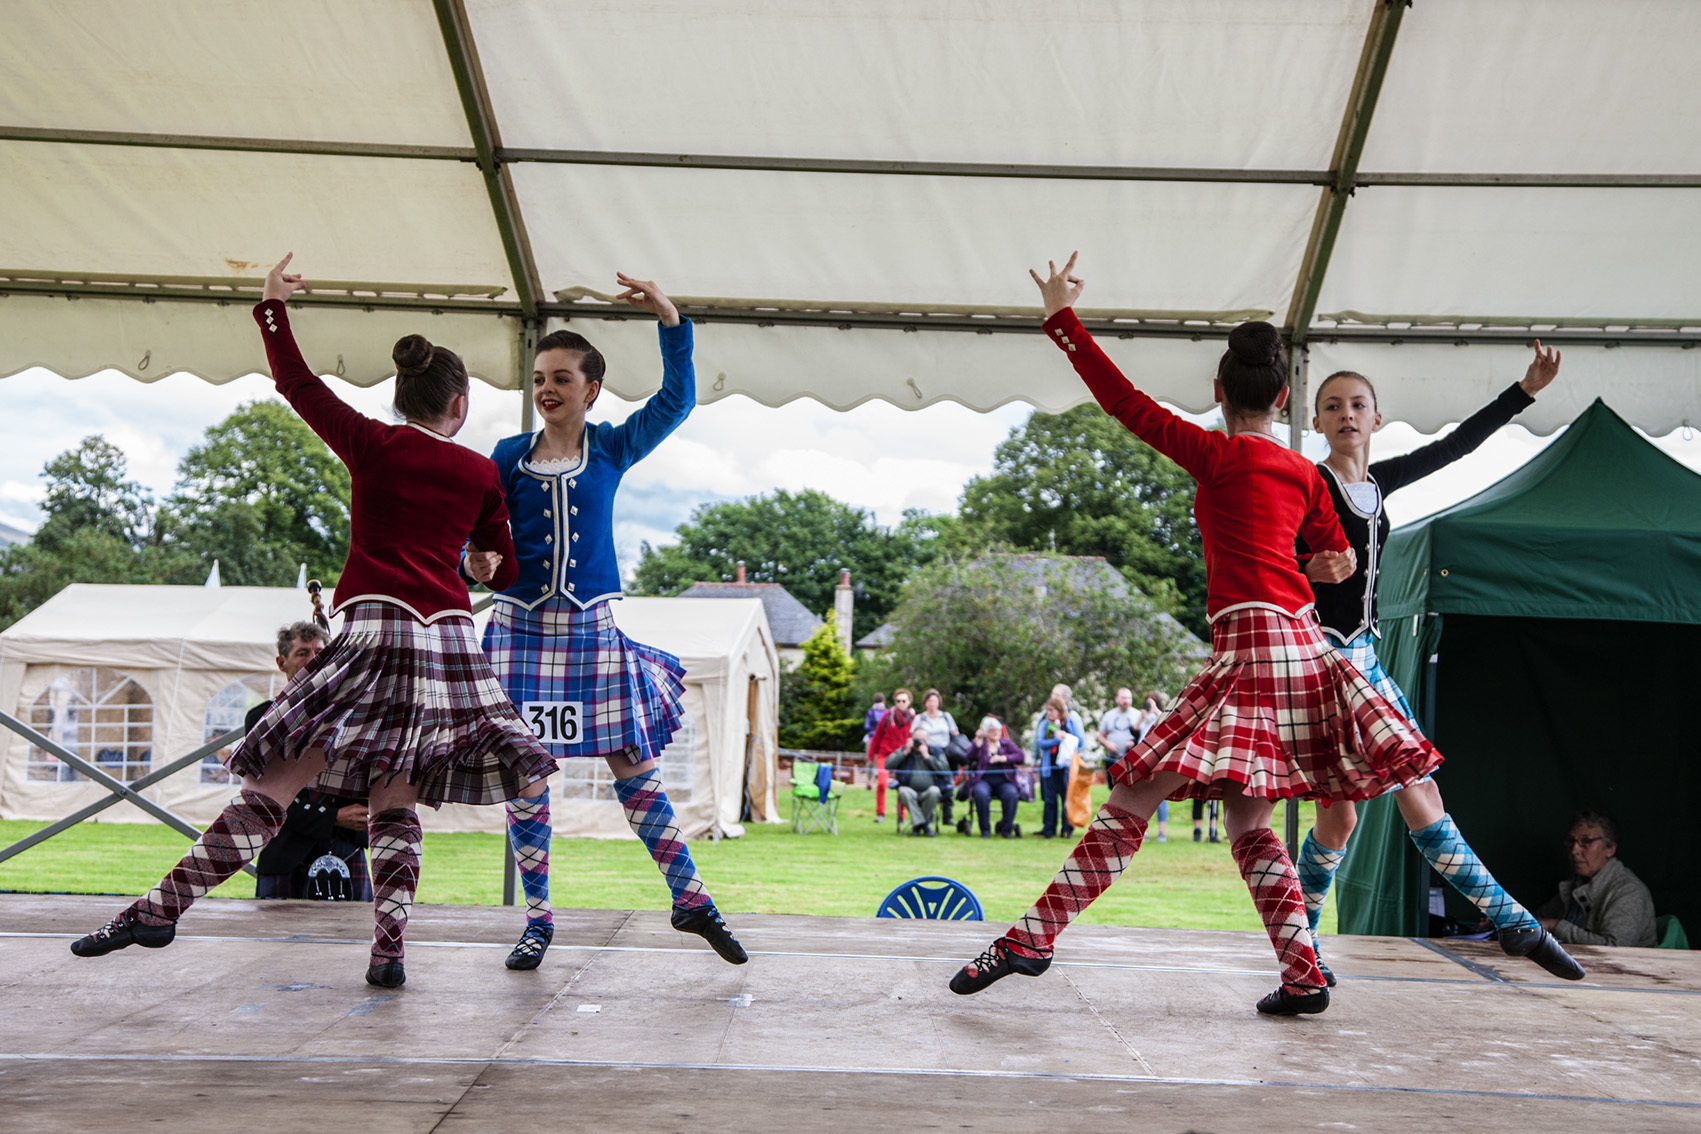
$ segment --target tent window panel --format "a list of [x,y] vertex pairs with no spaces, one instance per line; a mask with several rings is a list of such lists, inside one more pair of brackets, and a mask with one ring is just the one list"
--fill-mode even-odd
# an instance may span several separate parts
[[[98,765],[119,780],[132,781],[146,774],[151,766],[154,718],[151,698],[143,687],[124,672],[97,666],[75,670],[54,680],[27,709],[31,727],[79,756]],[[33,781],[72,782],[86,778],[44,749],[32,745],[26,758],[26,777]]]
[[[248,711],[254,706],[274,698],[282,682],[282,674],[249,674],[222,689],[209,701],[204,714],[203,744],[242,725]],[[231,775],[223,766],[233,746],[227,746],[204,758],[199,769],[199,782],[203,784],[232,785],[240,783],[240,777]]]
[[688,803],[692,798],[695,784],[697,727],[694,718],[685,712],[680,726],[658,760],[658,771],[671,802],[675,804]]

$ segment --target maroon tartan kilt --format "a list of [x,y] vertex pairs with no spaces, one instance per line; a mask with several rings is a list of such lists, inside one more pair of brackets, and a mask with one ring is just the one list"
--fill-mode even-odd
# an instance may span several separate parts
[[324,748],[331,764],[312,786],[338,796],[368,797],[372,784],[402,778],[418,787],[421,803],[493,804],[516,797],[523,788],[555,771],[556,763],[526,727],[490,669],[470,617],[450,615],[428,625],[391,603],[359,602],[345,608],[343,629],[317,658],[291,682],[227,759],[231,773],[258,776],[272,759],[301,757],[309,748]]
[[1172,707],[1109,773],[1115,782],[1133,784],[1169,770],[1197,782],[1171,794],[1170,799],[1221,798],[1233,784],[1255,798],[1369,799],[1424,777],[1442,762],[1441,754],[1325,638],[1311,613],[1300,619],[1263,607],[1228,612],[1212,624],[1212,654],[1205,668],[1181,691]]

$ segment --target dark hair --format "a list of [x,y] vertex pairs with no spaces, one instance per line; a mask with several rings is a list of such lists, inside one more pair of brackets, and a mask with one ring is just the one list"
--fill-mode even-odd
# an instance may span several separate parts
[[1320,413],[1321,401],[1326,387],[1332,382],[1338,379],[1353,379],[1364,383],[1371,393],[1373,409],[1377,400],[1376,392],[1372,383],[1363,374],[1350,370],[1340,370],[1329,375],[1318,385],[1314,401],[1314,413]]
[[580,368],[588,381],[601,382],[606,372],[606,362],[601,353],[583,336],[575,332],[564,330],[558,330],[545,335],[537,344],[534,356],[548,350],[560,349],[579,353],[581,357]]
[[454,398],[468,393],[469,386],[467,372],[461,358],[446,347],[434,346],[421,335],[408,335],[397,341],[392,352],[392,359],[398,371],[393,406],[399,415],[408,420],[433,421],[447,413]]
[[1619,840],[1617,827],[1612,819],[1592,809],[1585,809],[1575,814],[1567,828],[1568,832],[1581,825],[1591,825],[1599,828],[1607,844],[1616,847]]
[[884,704],[886,699],[884,692],[876,692],[873,696],[873,702],[879,704]]
[[929,688],[923,694],[921,698],[921,704],[925,707],[926,701],[930,698],[939,698],[941,702],[941,706],[943,709],[943,700],[942,696],[936,688]]
[[1217,378],[1222,386],[1225,406],[1246,413],[1260,414],[1269,411],[1288,382],[1287,365],[1279,331],[1268,322],[1246,322],[1235,327],[1229,334],[1228,347],[1219,363]]
[[326,640],[326,632],[313,621],[302,620],[280,628],[277,633],[277,657],[282,658],[287,657],[298,640],[303,642],[320,641]]

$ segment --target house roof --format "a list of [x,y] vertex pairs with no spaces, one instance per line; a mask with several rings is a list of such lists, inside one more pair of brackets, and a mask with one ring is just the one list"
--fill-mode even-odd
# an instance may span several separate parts
[[0,547],[27,542],[32,538],[30,533],[12,525],[0,521]]
[[822,619],[811,612],[779,583],[731,583],[697,582],[677,596],[687,598],[759,598],[763,603],[775,644],[782,647],[801,646],[821,625]]

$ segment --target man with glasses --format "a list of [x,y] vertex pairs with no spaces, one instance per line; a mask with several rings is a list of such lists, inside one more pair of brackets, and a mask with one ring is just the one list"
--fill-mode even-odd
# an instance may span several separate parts
[[1616,857],[1618,845],[1617,828],[1610,818],[1590,810],[1579,813],[1572,822],[1564,845],[1572,865],[1573,878],[1560,884],[1558,894],[1536,911],[1539,921],[1560,941],[1567,944],[1652,947],[1656,944],[1655,911],[1650,890]]

